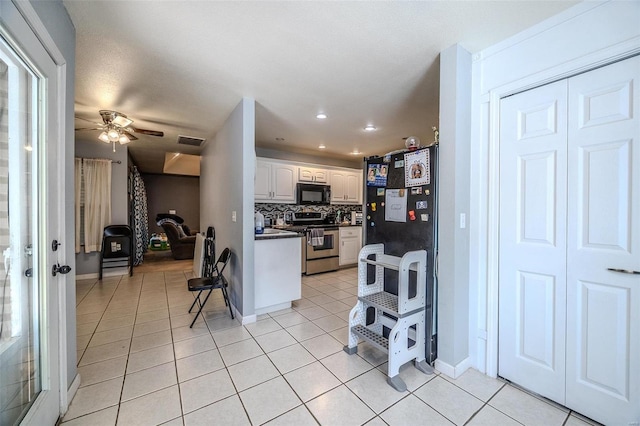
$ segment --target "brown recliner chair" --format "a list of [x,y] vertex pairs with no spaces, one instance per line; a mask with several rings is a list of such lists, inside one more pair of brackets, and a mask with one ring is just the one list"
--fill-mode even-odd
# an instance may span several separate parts
[[157,222],[163,229],[167,236],[174,259],[178,260],[189,259],[193,259],[194,255],[195,244],[196,236],[187,234],[186,232],[190,232],[184,224],[180,229],[179,224],[183,222],[182,218],[175,216],[170,220],[166,220],[168,215],[159,215],[156,218]]

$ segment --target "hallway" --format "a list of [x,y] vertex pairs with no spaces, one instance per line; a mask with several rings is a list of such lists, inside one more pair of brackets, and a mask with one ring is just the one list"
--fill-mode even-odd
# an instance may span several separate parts
[[400,394],[385,383],[386,355],[365,344],[361,344],[357,355],[349,356],[341,350],[347,339],[347,316],[357,297],[357,269],[349,269],[303,278],[303,298],[295,302],[293,308],[260,316],[258,322],[244,326],[230,318],[219,291],[213,293],[206,307],[206,320],[199,319],[191,330],[188,326],[194,316],[186,312],[194,297],[185,288],[190,271],[135,272],[133,277],[127,276],[77,281],[78,361],[81,384],[62,425],[199,425],[257,425],[267,423],[277,425],[383,425],[450,424],[491,425],[543,424],[548,425],[587,425],[585,421],[566,409],[536,398],[500,381],[468,369],[457,381],[438,374],[424,375],[410,365],[400,373],[410,390]]

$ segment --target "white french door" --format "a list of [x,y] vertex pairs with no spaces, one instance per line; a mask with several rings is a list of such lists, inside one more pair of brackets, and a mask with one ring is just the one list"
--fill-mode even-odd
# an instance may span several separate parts
[[603,423],[625,425],[640,421],[640,274],[631,273],[640,270],[640,76],[640,57],[635,57],[590,72],[503,99],[501,103],[500,168],[499,375]]
[[58,154],[61,143],[58,71],[54,63],[14,4],[9,1],[1,1],[0,6],[0,243],[4,262],[0,265],[2,313],[2,331],[0,337],[0,425],[11,425],[21,423],[42,425],[55,424],[61,411],[60,369],[60,290],[57,279],[52,277],[51,267],[58,259],[51,243],[59,229],[63,200],[59,195],[62,169],[58,166]]

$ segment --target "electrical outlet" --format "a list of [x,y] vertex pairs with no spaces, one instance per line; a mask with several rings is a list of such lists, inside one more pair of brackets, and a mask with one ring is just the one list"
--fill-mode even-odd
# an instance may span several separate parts
[[169,214],[174,214],[174,215],[176,214],[176,210],[170,209],[169,212]]
[[232,211],[232,213],[231,218],[232,222],[236,222],[237,220],[237,215],[236,211]]

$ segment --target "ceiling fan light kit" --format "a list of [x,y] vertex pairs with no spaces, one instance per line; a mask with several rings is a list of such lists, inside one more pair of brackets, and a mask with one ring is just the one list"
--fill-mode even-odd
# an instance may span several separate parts
[[164,137],[164,133],[159,131],[135,128],[130,125],[134,122],[123,114],[116,111],[108,110],[100,110],[99,112],[103,120],[104,124],[100,127],[93,129],[75,129],[78,130],[103,130],[98,137],[100,141],[113,144],[113,152],[115,152],[115,144],[118,142],[123,145],[138,139],[131,132],[139,133],[152,136]]

